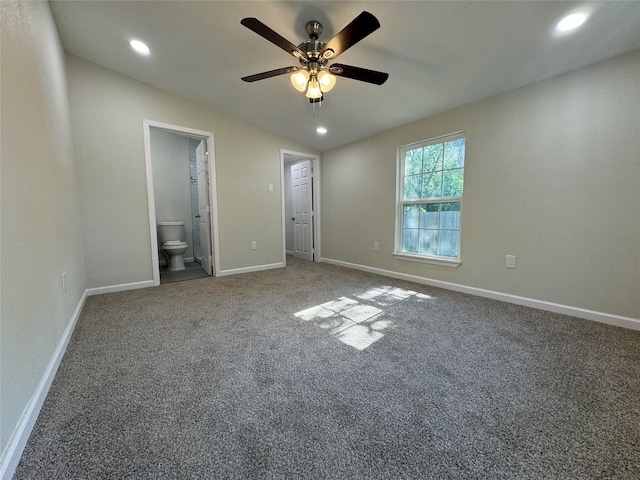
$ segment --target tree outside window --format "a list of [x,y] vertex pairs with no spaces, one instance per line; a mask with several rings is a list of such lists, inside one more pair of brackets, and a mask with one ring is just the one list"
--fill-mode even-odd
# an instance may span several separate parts
[[464,182],[465,140],[463,134],[458,134],[400,148],[400,164],[398,219],[398,228],[396,253],[428,257],[460,260],[460,219]]

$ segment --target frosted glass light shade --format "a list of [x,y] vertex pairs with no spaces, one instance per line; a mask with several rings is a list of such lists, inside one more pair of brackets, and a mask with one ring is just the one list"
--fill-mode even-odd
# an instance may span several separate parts
[[313,99],[322,98],[322,91],[319,83],[317,78],[314,75],[309,81],[307,90],[306,97]]
[[327,71],[323,69],[318,75],[318,82],[319,80],[321,90],[325,93],[330,91],[334,87],[336,83],[336,77]]
[[292,84],[297,90],[301,92],[305,91],[309,77],[309,73],[305,70],[301,70],[294,72],[291,76],[291,80]]

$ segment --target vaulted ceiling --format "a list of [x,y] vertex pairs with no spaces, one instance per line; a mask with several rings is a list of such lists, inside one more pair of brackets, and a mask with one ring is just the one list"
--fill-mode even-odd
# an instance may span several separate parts
[[[52,1],[52,8],[65,51],[267,130],[322,152],[479,99],[498,94],[640,48],[640,1],[569,2],[557,1],[320,1],[314,2],[252,1]],[[298,64],[296,59],[240,24],[242,17],[255,17],[296,45],[307,39],[305,22],[318,19],[325,28],[319,40],[327,41],[364,10],[374,14],[382,27],[339,56],[338,62],[390,73],[389,79],[382,87],[339,77],[335,88],[326,94],[321,107],[311,105],[306,98],[292,87],[287,74],[248,84],[239,79],[243,76]],[[576,10],[590,14],[585,25],[570,34],[558,34],[553,27],[561,17]],[[142,39],[152,51],[144,58],[131,51],[129,39]],[[317,135],[317,126],[327,127],[327,135]]]

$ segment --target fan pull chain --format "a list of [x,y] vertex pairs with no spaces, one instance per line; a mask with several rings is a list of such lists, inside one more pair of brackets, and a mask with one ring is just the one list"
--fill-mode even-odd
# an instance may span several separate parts
[[315,118],[315,109],[316,103],[318,103],[320,109],[322,106],[322,98],[324,97],[321,97],[319,101],[319,102],[312,102],[312,118]]

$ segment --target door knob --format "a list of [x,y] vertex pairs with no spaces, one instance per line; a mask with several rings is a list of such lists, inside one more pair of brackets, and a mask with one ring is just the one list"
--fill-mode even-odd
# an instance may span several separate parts
[[290,217],[292,218],[290,219],[295,221],[295,217]]

